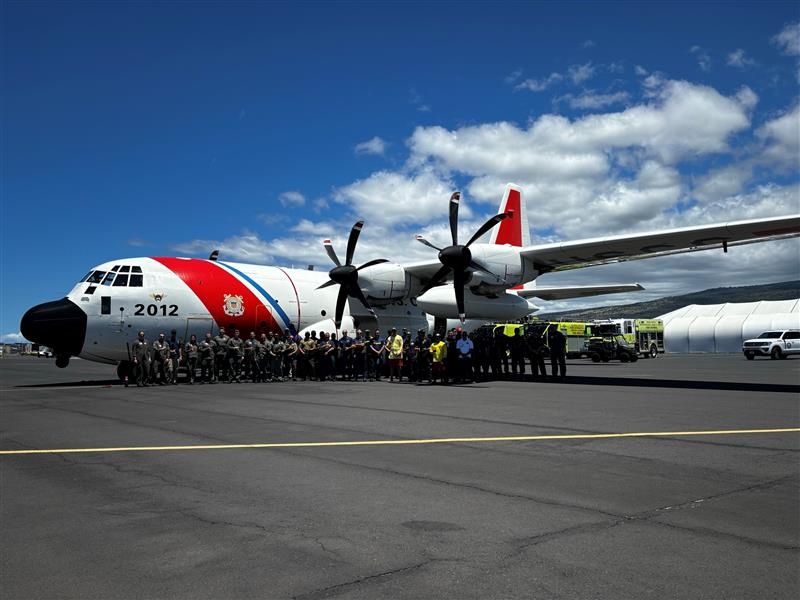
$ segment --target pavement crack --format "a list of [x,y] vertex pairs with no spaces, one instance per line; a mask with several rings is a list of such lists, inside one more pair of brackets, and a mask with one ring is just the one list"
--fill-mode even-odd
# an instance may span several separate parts
[[349,588],[367,583],[388,579],[397,575],[409,573],[425,567],[430,564],[441,561],[441,559],[430,559],[419,563],[379,573],[369,575],[346,582],[323,588],[309,592],[293,596],[293,600],[320,600],[336,596],[341,592]]

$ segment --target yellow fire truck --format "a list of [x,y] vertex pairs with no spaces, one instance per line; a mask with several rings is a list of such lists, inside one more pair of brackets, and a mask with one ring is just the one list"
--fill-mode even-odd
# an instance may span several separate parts
[[646,358],[655,358],[665,351],[664,344],[664,325],[662,320],[658,319],[611,319],[594,321],[598,325],[610,324],[616,326],[616,332],[620,334],[631,344],[637,346],[641,355]]

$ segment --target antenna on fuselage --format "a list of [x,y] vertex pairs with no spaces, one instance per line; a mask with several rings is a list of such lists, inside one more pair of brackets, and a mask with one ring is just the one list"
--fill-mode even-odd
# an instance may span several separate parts
[[209,256],[208,260],[213,261],[217,261],[219,253],[219,250],[215,250],[217,249],[213,250]]

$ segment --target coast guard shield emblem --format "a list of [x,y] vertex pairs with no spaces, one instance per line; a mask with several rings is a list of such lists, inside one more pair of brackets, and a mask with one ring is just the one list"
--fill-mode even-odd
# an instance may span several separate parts
[[224,294],[224,300],[223,309],[226,315],[236,317],[241,316],[244,312],[243,296],[240,295]]

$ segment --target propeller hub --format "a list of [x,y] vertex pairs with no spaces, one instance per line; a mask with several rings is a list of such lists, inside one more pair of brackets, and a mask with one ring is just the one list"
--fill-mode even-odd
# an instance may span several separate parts
[[343,265],[335,267],[329,271],[329,276],[331,280],[340,285],[354,282],[358,280],[357,268],[352,265]]
[[466,269],[470,266],[472,259],[471,252],[468,247],[460,245],[453,245],[445,248],[440,251],[438,256],[441,263],[449,268],[462,271]]

